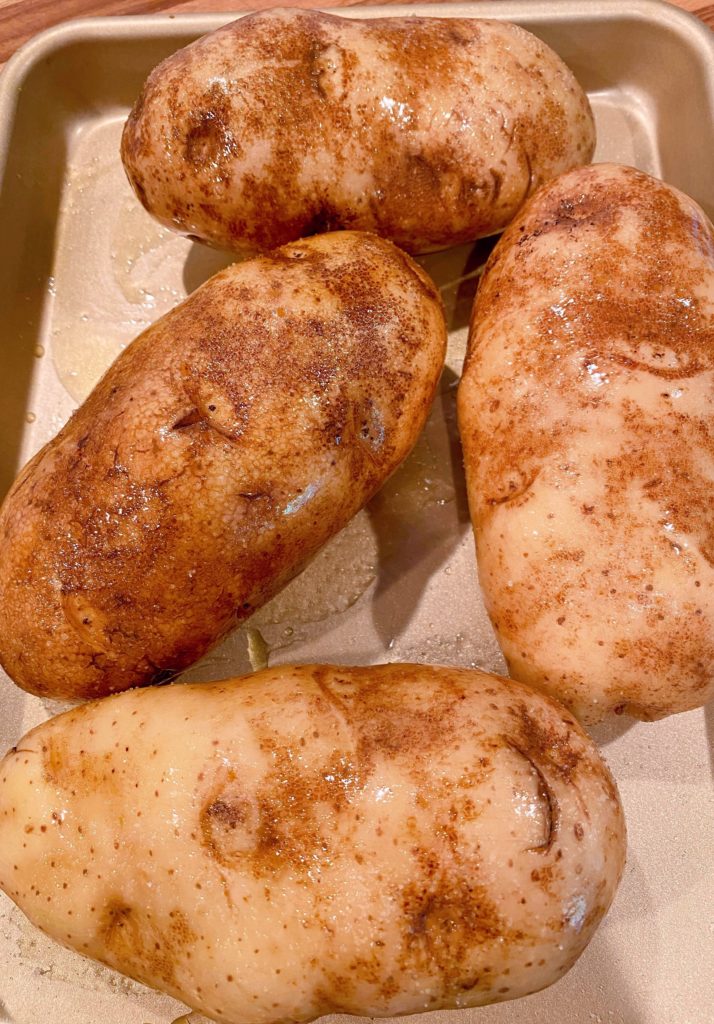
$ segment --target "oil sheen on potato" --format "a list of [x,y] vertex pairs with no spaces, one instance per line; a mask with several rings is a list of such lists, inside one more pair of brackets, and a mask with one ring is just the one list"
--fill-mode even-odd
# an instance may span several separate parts
[[145,208],[167,226],[226,249],[244,252],[263,250],[315,232],[344,228],[374,231],[413,253],[427,252],[466,242],[504,228],[524,201],[542,182],[591,159],[596,135],[588,99],[570,71],[550,48],[520,27],[503,22],[461,18],[406,18],[352,19],[320,13],[286,9],[257,13],[217,30],[167,58],[150,75],[126,124],[121,153],[130,182]]
[[595,747],[567,710],[525,686],[472,670],[394,664],[369,668],[285,667],[219,683],[140,689],[77,708],[31,731],[0,764],[0,886],[36,925],[64,944],[168,993],[224,1024],[276,1024],[334,1013],[385,1016],[498,1002],[539,990],[561,977],[582,953],[613,897],[624,862],[625,831],[617,790]]
[[222,271],[137,338],[116,361],[60,433],[26,466],[0,510],[0,661],[14,682],[39,695],[79,699],[164,680],[198,659],[226,633],[272,597],[367,502],[412,449],[427,417],[444,361],[446,330],[438,292],[425,273],[392,244],[362,232],[324,234]]
[[681,192],[631,167],[602,164],[574,171],[540,190],[498,243],[482,280],[473,314],[467,361],[457,401],[478,553],[479,575],[489,611],[512,675],[565,701],[583,721],[595,722],[611,711],[652,719],[700,706],[714,695],[714,247],[712,226],[700,208]]

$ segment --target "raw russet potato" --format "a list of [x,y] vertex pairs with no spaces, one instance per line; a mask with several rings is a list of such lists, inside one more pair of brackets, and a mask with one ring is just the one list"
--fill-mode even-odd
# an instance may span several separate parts
[[30,731],[0,764],[0,886],[34,923],[60,942],[172,995],[224,1024],[265,1024],[309,1020],[330,1012],[384,1016],[497,1002],[539,990],[561,977],[580,955],[612,900],[625,860],[625,827],[616,788],[596,748],[567,710],[525,686],[477,671],[398,664],[366,668],[282,667],[226,682],[136,690],[79,707]]
[[221,28],[167,58],[150,75],[125,127],[121,154],[130,181],[145,208],[166,225],[217,246],[241,252],[263,250],[318,231],[345,228],[374,231],[413,253],[437,250],[501,230],[537,185],[591,159],[596,135],[588,99],[568,68],[551,49],[522,28],[503,22],[462,18],[396,17],[360,20],[285,8],[254,14]]
[[540,190],[498,242],[481,282],[473,312],[467,359],[457,400],[482,589],[512,676],[564,700],[582,721],[596,722],[611,710],[650,720],[703,705],[714,693],[714,232],[702,210],[683,193],[631,167],[602,164],[573,171]]
[[23,470],[0,511],[0,662],[17,684],[39,695],[80,699],[163,680],[187,666],[280,589],[369,500],[410,451],[426,419],[443,364],[446,332],[440,298],[428,276],[392,244],[368,234],[345,232],[315,237],[221,272],[145,332],[124,351],[66,426]]

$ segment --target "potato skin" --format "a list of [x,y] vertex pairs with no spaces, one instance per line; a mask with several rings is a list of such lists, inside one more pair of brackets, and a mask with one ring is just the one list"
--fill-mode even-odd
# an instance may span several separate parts
[[512,675],[565,701],[583,722],[597,722],[610,710],[650,720],[702,705],[714,695],[714,410],[714,239],[711,225],[695,202],[671,187],[630,167],[598,165],[572,172],[540,190],[496,246],[478,292],[458,406],[481,581],[489,610]]
[[31,731],[0,765],[0,885],[34,923],[62,943],[159,988],[225,1024],[260,1024],[308,1020],[333,1011],[382,1016],[503,1001],[537,990],[561,977],[581,954],[612,899],[625,860],[624,820],[615,786],[593,743],[564,708],[526,687],[477,671],[397,664],[357,669],[320,666],[283,667],[224,682],[137,690],[77,708]]
[[0,662],[16,683],[37,694],[74,699],[96,696],[165,679],[197,659],[225,633],[271,597],[363,506],[410,451],[426,419],[444,360],[446,332],[440,300],[432,282],[403,252],[373,235],[346,232],[319,236],[221,272],[129,345],[57,437],[34,458],[18,479],[0,512]]
[[291,9],[256,13],[224,27],[169,57],[151,73],[125,127],[121,154],[130,181],[145,208],[166,225],[218,246],[240,252],[263,250],[318,231],[342,228],[372,230],[413,253],[437,250],[499,231],[510,221],[526,197],[545,180],[591,159],[594,147],[594,125],[588,101],[571,72],[549,48],[525,30],[503,22],[457,18],[391,18],[359,20]]

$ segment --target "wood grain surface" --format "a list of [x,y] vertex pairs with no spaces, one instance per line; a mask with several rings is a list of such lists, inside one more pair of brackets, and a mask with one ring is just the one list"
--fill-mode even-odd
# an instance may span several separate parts
[[[67,19],[95,15],[113,15],[144,14],[160,12],[173,13],[206,12],[253,10],[278,6],[319,7],[353,6],[360,0],[292,0],[282,3],[278,0],[180,0],[176,2],[169,0],[0,0],[0,63],[6,61],[11,54],[29,38],[44,29]],[[674,5],[694,13],[714,29],[714,3],[705,4],[698,0],[678,0]],[[368,3],[390,3],[398,0],[367,0]]]

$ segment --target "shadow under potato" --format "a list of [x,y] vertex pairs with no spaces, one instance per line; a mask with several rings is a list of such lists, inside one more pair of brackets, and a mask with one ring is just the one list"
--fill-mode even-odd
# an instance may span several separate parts
[[598,747],[603,747],[617,740],[638,724],[638,720],[626,715],[619,715],[609,714],[603,722],[586,728],[589,734]]
[[475,242],[418,257],[417,261],[433,280],[440,292],[445,306],[448,332],[455,332],[469,325],[474,300],[480,277],[487,261],[500,237],[500,233],[480,239]]
[[[479,276],[500,235],[493,235],[475,242],[415,258],[429,275],[443,295],[447,309],[447,328],[452,332],[468,325]],[[199,241],[193,241],[183,267],[183,285],[189,295],[215,274],[236,262],[242,262],[248,258],[228,251],[216,249]],[[448,293],[451,289],[456,293],[454,301],[450,303]]]
[[236,254],[222,250],[214,249],[203,243],[194,241],[187,255],[183,270],[183,284],[188,296],[215,274],[236,262],[242,262],[242,258]]
[[440,389],[423,432],[411,454],[371,501],[368,510],[377,542],[379,567],[372,603],[372,614],[374,626],[385,645],[404,631],[415,611],[428,580],[449,558],[470,526],[461,448],[457,427],[455,406],[457,375],[447,367],[442,376]]
[[[66,143],[61,133],[62,126],[52,123],[52,112],[28,101],[25,90],[21,90],[0,197],[0,217],[3,227],[3,266],[0,275],[0,305],[3,311],[2,340],[0,347],[0,378],[3,382],[3,399],[0,405],[0,503],[8,491],[18,471],[30,388],[36,363],[35,352],[46,302],[54,252],[56,226],[66,157]],[[36,186],[41,179],[42,189]]]
[[[642,1005],[637,992],[632,990],[620,956],[610,945],[606,934],[600,932],[571,970],[560,980],[542,991],[509,1002],[461,1011],[458,1018],[461,1024],[597,1024],[649,1024],[651,1018],[647,1007]],[[647,935],[648,950],[654,959],[656,948],[655,941]]]
[[18,741],[23,733],[23,713],[27,695],[6,676],[1,676],[0,681],[0,706],[2,713],[0,720],[0,759],[4,756],[7,750]]

